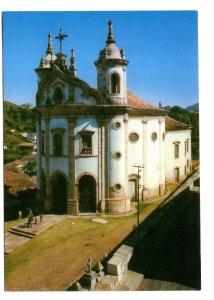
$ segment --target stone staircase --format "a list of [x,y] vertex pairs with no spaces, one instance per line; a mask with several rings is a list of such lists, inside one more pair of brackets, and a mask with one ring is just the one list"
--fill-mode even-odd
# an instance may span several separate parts
[[9,231],[9,233],[19,236],[25,237],[31,239],[35,237],[36,235],[36,233],[30,232],[26,230],[14,228],[10,228]]

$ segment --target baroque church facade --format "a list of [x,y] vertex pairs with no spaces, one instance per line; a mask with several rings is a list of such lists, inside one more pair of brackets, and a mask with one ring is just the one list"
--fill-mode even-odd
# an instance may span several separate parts
[[45,57],[41,59],[39,67],[35,70],[38,76],[38,90],[36,96],[37,132],[37,147],[38,151],[37,164],[37,182],[38,196],[47,212],[75,214],[91,212],[100,212],[108,214],[122,214],[130,211],[132,201],[146,201],[165,192],[167,184],[171,182],[181,182],[191,170],[191,127],[168,117],[167,111],[146,102],[127,89],[126,76],[128,62],[125,58],[123,49],[117,49],[111,21],[108,21],[108,33],[105,48],[100,51],[98,59],[94,63],[97,69],[97,88],[92,88],[84,81],[77,77],[74,53],[71,49],[70,65],[68,65],[67,56],[62,53],[62,41],[66,36],[60,29],[60,33],[57,37],[60,41],[60,52],[55,56],[52,41],[52,35],[48,34],[48,44]]

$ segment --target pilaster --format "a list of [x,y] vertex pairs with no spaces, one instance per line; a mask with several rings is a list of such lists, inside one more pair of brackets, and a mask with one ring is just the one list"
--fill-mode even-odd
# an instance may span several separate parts
[[75,197],[75,156],[74,131],[76,119],[69,116],[68,121],[68,160],[69,165],[68,178],[69,178],[68,183],[68,191],[67,198],[68,196],[67,203],[67,213],[73,214],[77,214],[78,212],[78,203],[76,198]]
[[50,119],[47,115],[44,120],[45,120],[45,137],[46,161],[46,191],[45,206],[45,210],[49,212],[50,211],[52,210],[51,191],[51,186],[50,169],[50,152],[49,148],[50,144],[49,142],[50,138],[50,132],[49,127]]

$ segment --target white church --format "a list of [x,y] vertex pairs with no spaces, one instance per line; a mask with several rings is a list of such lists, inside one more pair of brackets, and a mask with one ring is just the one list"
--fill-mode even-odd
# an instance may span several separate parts
[[[174,182],[178,183],[184,180],[191,170],[191,126],[167,117],[167,111],[159,107],[149,104],[127,89],[126,75],[128,62],[125,58],[123,49],[117,49],[112,27],[112,22],[108,21],[108,33],[105,47],[100,51],[98,59],[94,63],[97,69],[97,88],[92,88],[84,81],[77,77],[74,53],[73,48],[71,51],[70,64],[68,64],[67,57],[62,51],[62,41],[66,36],[61,30],[57,38],[60,42],[60,52],[55,55],[52,42],[52,35],[48,34],[48,44],[45,57],[41,58],[39,67],[35,70],[38,76],[38,90],[36,96],[37,132],[37,146],[38,150],[37,165],[37,181],[38,197],[42,202],[46,212],[74,214],[96,212],[100,212],[108,214],[122,214],[130,211],[132,201],[142,201],[147,201],[153,197],[163,195],[166,189],[167,184]],[[141,172],[137,173],[139,165]]]

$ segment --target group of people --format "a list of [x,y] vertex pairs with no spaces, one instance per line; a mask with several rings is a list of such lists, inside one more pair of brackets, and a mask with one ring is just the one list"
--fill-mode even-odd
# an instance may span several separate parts
[[[34,224],[37,224],[37,216],[34,216],[32,210],[33,209],[29,209],[28,215],[27,218],[28,220],[27,225],[29,228],[33,228],[32,227],[34,221]],[[42,223],[44,219],[44,216],[42,212],[39,217],[40,223]],[[18,215],[19,220],[22,219],[22,211],[20,211],[19,210]]]

